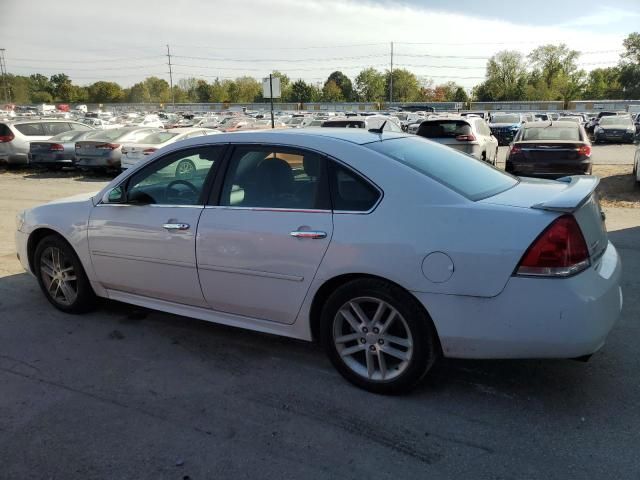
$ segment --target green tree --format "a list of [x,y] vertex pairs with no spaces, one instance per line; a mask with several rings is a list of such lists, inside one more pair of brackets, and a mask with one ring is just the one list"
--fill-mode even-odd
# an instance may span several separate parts
[[48,92],[51,94],[53,90],[52,85],[49,79],[45,76],[41,74],[34,74],[29,76],[30,82],[30,92]]
[[339,71],[333,71],[329,76],[325,83],[325,87],[329,82],[333,82],[340,90],[343,101],[354,101],[354,95],[353,86],[351,81],[346,75]]
[[359,100],[367,102],[376,102],[383,101],[386,95],[385,86],[385,75],[373,68],[368,68],[361,71],[356,78],[355,81],[357,95]]
[[31,81],[29,77],[23,76],[19,76],[8,74],[6,78],[10,93],[11,101],[19,104],[32,103],[31,98]]
[[322,92],[322,101],[329,102],[335,102],[344,101],[344,97],[342,91],[335,81],[329,79],[324,85]]
[[260,95],[262,89],[261,84],[257,82],[254,78],[246,76],[237,78],[234,82],[230,83],[228,87],[228,100],[233,103],[250,103],[255,101]]
[[[290,78],[285,74],[279,71],[275,70],[272,73],[272,78],[280,78],[281,94],[281,101],[290,101],[292,93],[292,86]],[[257,96],[262,100],[261,94]]]
[[121,87],[117,83],[113,82],[100,81],[94,83],[88,87],[88,93],[89,101],[93,103],[113,103],[122,102],[124,95],[124,93]]
[[187,78],[183,78],[178,81],[177,86],[181,93],[176,92],[176,86],[174,86],[174,97],[180,96],[180,98],[187,98],[178,103],[189,102],[198,102],[198,97],[196,92],[196,88],[198,80],[194,77]]
[[151,102],[158,103],[167,103],[171,101],[171,96],[170,85],[166,80],[153,76],[145,79],[144,82],[149,92]]
[[34,103],[53,103],[53,99],[52,94],[46,91],[38,91],[36,92],[32,92],[30,96],[31,102]]
[[201,103],[208,103],[211,95],[211,87],[206,81],[202,80],[197,80],[196,85],[194,91],[196,99],[196,102]]
[[625,51],[621,56],[621,61],[619,66],[620,72],[619,80],[624,92],[625,99],[635,99],[640,98],[640,33],[631,33],[623,42]]
[[[419,100],[421,95],[421,89],[420,84],[415,74],[405,69],[397,69],[393,71],[393,100],[400,102],[411,102]],[[390,72],[387,70],[385,77],[385,92],[389,91],[389,86],[391,78]]]
[[289,100],[298,103],[305,103],[313,101],[314,95],[314,87],[308,84],[302,80],[298,80],[292,84],[290,93]]
[[210,89],[210,94],[209,101],[215,103],[228,102],[230,97],[229,96],[229,88],[234,82],[227,80],[220,81],[217,77],[216,80],[211,84]]
[[618,99],[623,98],[624,94],[620,80],[620,69],[616,67],[611,67],[607,68],[597,68],[589,72],[586,82],[584,97],[587,99]]
[[127,101],[133,103],[151,103],[151,95],[147,86],[146,82],[140,82],[133,85],[129,90],[127,97]]
[[546,87],[548,100],[563,100],[567,102],[578,97],[584,86],[585,72],[578,69],[577,62],[580,52],[569,49],[566,44],[554,45],[550,44],[541,46],[532,51],[528,57],[533,68],[533,74],[538,88],[544,83]]
[[466,103],[469,101],[469,97],[467,93],[463,87],[458,87],[455,91],[451,99],[451,101],[457,102]]
[[481,101],[522,100],[526,97],[526,87],[528,75],[525,63],[522,54],[516,51],[505,50],[497,53],[488,60],[486,70],[486,80],[475,89],[474,96]]

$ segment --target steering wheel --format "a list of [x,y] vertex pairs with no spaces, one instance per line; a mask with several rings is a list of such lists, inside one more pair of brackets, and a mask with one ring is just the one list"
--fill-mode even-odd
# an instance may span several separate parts
[[[190,200],[196,200],[199,195],[198,189],[191,183],[185,180],[174,180],[168,184],[166,188],[165,195],[166,199],[176,199],[180,201],[184,200],[186,197]],[[182,190],[178,190],[173,188],[178,185],[182,185],[188,188],[189,191]]]

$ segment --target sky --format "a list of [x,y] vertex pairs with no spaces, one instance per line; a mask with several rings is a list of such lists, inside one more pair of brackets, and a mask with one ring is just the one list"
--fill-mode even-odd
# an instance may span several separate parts
[[392,41],[394,68],[405,68],[415,72],[423,83],[431,79],[437,84],[452,80],[468,89],[482,81],[487,59],[500,50],[511,49],[527,54],[542,43],[563,43],[582,52],[578,63],[586,70],[615,65],[622,50],[622,41],[629,33],[640,30],[640,0],[537,0],[533,2],[507,2],[499,0],[415,0],[408,2],[385,0],[188,0],[112,0],[108,1],[60,0],[53,9],[50,0],[2,0],[0,23],[0,48],[4,48],[9,73],[28,75],[36,72],[48,75],[64,72],[77,84],[84,85],[100,80],[113,80],[126,87],[151,75],[168,79],[167,44],[170,48],[174,83],[182,78],[197,77],[210,81],[247,75],[260,79],[273,70],[283,71],[292,79],[301,78],[314,84],[322,83],[333,70],[341,70],[353,79],[361,69],[369,67],[385,70],[390,66]]

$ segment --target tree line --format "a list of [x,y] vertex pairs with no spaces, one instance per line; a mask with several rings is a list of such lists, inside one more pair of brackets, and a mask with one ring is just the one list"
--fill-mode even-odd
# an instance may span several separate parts
[[[486,101],[568,101],[582,99],[640,99],[640,33],[632,33],[623,42],[624,51],[617,66],[595,69],[587,73],[578,66],[579,52],[568,48],[565,44],[540,46],[526,56],[516,51],[505,50],[494,55],[487,62],[485,80],[474,88],[470,99],[463,87],[453,82],[435,85],[432,80],[422,81],[411,71],[404,69],[381,71],[371,68],[363,69],[353,80],[340,71],[333,71],[323,83],[313,84],[300,79],[292,81],[285,73],[274,71],[273,75],[281,80],[282,97],[280,101],[293,103],[358,101],[367,102],[383,102],[388,100],[391,83],[393,87],[393,100],[403,102],[431,102],[442,101],[465,102],[469,100]],[[173,101],[177,103],[248,103],[264,101],[261,84],[255,78],[244,76],[234,79],[216,79],[211,82],[194,77],[180,79],[172,89],[166,80],[152,76],[126,89],[114,82],[99,81],[87,86],[75,85],[67,74],[60,73],[48,77],[38,73],[29,76],[7,75],[12,101],[19,104],[54,103],[169,103]]]

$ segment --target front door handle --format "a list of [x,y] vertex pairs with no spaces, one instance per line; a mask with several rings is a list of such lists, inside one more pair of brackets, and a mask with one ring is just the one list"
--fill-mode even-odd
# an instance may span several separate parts
[[306,238],[311,239],[319,239],[326,238],[327,233],[322,231],[292,231],[290,234],[292,237],[306,239]]
[[190,227],[190,225],[185,223],[165,223],[164,225],[163,223],[163,228],[169,230],[188,230]]

